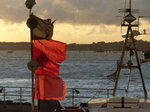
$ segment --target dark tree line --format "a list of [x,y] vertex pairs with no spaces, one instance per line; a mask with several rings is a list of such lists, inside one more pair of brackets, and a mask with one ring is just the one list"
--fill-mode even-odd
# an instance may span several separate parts
[[[107,43],[103,42],[96,42],[98,43],[93,42],[92,44],[78,44],[74,43],[70,44],[67,45],[67,50],[76,50],[80,51],[84,50],[89,51],[87,50],[91,51],[95,51],[99,50],[106,51],[121,51],[124,43],[124,41],[119,41],[121,42],[111,42]],[[30,50],[30,43],[28,42],[15,42],[17,43],[13,42],[15,43],[11,42],[0,42],[0,50]],[[137,44],[137,49],[140,51],[150,51],[150,42],[141,40],[139,40]]]
[[[95,51],[99,50],[104,51],[121,51],[123,47],[124,43],[124,41],[119,41],[121,42],[108,42],[110,43],[100,42],[94,43],[94,42],[91,44],[77,44],[75,43],[67,45],[67,50],[80,50],[78,51],[83,50],[90,50]],[[142,51],[150,51],[150,42],[145,41],[141,40],[140,39],[137,43],[137,50]]]

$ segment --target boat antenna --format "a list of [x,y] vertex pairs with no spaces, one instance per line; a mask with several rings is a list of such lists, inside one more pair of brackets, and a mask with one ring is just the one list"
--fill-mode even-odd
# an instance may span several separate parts
[[[28,66],[29,70],[31,70],[32,82],[32,112],[34,112],[34,71],[37,67],[38,66],[36,62],[35,61],[34,62],[32,58],[33,50],[34,41],[33,37],[34,39],[33,32],[33,26],[32,28],[33,24],[32,21],[33,21],[32,17],[33,19],[32,15],[33,17],[33,13],[31,12],[32,8],[36,3],[35,0],[27,0],[25,3],[26,6],[29,10],[29,18],[30,22],[29,20],[30,24],[29,22],[30,26],[29,29],[30,27],[30,38],[31,52],[31,61],[29,61]],[[36,64],[36,68],[34,68],[35,66]]]
[[[147,96],[147,93],[145,85],[144,80],[142,73],[142,72],[139,60],[136,47],[135,45],[135,41],[134,37],[135,35],[133,31],[132,32],[132,27],[137,27],[140,25],[138,24],[133,24],[131,23],[137,19],[131,14],[134,13],[138,13],[138,10],[134,9],[131,9],[131,0],[129,0],[129,8],[125,9],[120,9],[119,11],[124,13],[125,11],[126,13],[126,14],[123,18],[123,19],[125,22],[121,24],[122,28],[123,26],[126,27],[127,27],[127,32],[125,36],[125,40],[123,48],[122,53],[118,67],[118,71],[116,75],[116,78],[113,92],[113,96],[115,96],[118,83],[120,74],[122,68],[130,69],[135,68],[139,70],[140,75],[143,87],[145,98],[146,100]],[[124,56],[126,52],[124,51],[129,50],[130,50],[130,55],[132,50],[133,52],[134,50],[135,56],[135,58],[137,62],[137,65],[136,66],[132,65],[132,61],[130,59],[129,62],[127,65],[123,65],[123,62]],[[131,43],[130,45],[129,41],[130,39]],[[130,57],[132,56],[131,54]]]
[[[126,0],[125,0],[125,4],[124,8],[125,10],[126,8]],[[126,12],[124,9],[124,16],[125,16]],[[123,19],[123,24],[125,24],[125,21]]]

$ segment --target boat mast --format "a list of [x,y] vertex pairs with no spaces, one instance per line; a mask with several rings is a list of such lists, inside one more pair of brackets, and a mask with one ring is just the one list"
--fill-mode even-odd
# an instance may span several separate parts
[[[135,44],[135,40],[134,37],[135,35],[133,34],[132,27],[137,27],[140,25],[138,24],[131,24],[132,22],[136,20],[136,19],[132,14],[132,12],[136,13],[139,11],[137,10],[131,10],[131,0],[129,0],[129,8],[127,9],[121,9],[120,12],[124,12],[128,14],[126,15],[125,15],[123,19],[125,19],[122,21],[126,21],[122,23],[121,26],[122,28],[123,26],[127,27],[127,32],[125,38],[125,40],[122,52],[121,58],[119,64],[118,70],[116,78],[113,92],[113,96],[117,95],[116,94],[116,91],[119,79],[120,73],[122,68],[125,68],[131,70],[133,68],[135,68],[139,70],[140,75],[143,87],[145,98],[147,98],[147,93],[144,80],[142,73],[142,72],[138,56],[137,51]],[[137,65],[135,66],[132,65],[132,61],[130,59],[128,62],[127,66],[125,66],[123,65],[123,61],[125,53],[126,49],[127,51],[127,45],[129,50],[130,50],[130,58],[131,56],[131,50],[135,53],[136,61],[137,61]],[[128,45],[129,43],[129,38],[132,44],[132,46]],[[128,90],[128,87],[127,88]]]
[[34,60],[33,59],[32,57],[34,56],[32,56],[33,52],[34,39],[33,32],[33,16],[32,18],[33,15],[31,11],[32,7],[36,4],[35,0],[26,0],[25,4],[26,6],[29,10],[29,21],[30,35],[30,40],[31,54],[31,59],[28,63],[27,65],[29,70],[31,70],[32,84],[32,112],[35,112],[34,105],[34,72],[37,68],[38,67],[38,63]]

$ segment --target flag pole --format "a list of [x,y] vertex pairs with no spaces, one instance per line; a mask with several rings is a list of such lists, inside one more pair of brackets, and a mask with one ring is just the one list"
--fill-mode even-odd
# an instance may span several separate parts
[[31,24],[30,33],[30,42],[31,56],[31,65],[32,65],[31,69],[32,83],[32,112],[34,112],[34,75],[33,64],[32,60],[33,54],[33,49],[34,41],[33,37],[34,39],[33,34],[32,22],[32,18],[31,9],[30,11],[30,17],[31,21],[29,22],[31,22],[30,26]]
[[34,41],[33,37],[34,39],[33,34],[33,21],[32,23],[33,19],[33,15],[31,11],[32,7],[36,4],[35,0],[27,0],[25,3],[26,6],[29,10],[29,18],[30,22],[29,20],[30,35],[30,45],[31,49],[30,47],[31,51],[31,60],[28,64],[28,68],[31,70],[32,82],[32,112],[34,112],[35,111],[34,106],[34,67],[33,69],[34,65],[34,62],[32,61],[33,59],[32,60],[33,55],[32,57],[33,53],[33,49]]

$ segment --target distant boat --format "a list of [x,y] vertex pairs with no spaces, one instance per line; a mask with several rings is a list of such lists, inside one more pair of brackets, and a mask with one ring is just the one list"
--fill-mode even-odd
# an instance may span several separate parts
[[96,52],[104,52],[104,49],[97,49]]
[[13,51],[9,51],[6,53],[13,53]]

